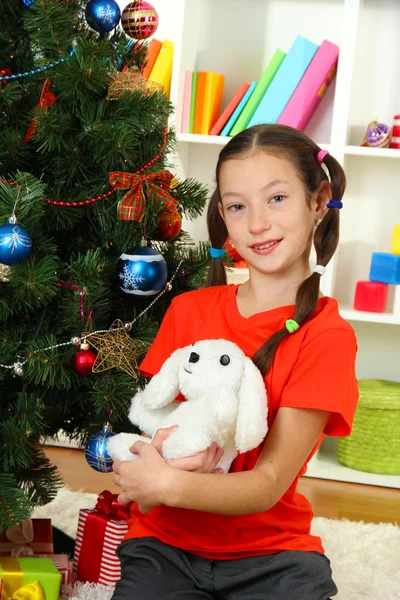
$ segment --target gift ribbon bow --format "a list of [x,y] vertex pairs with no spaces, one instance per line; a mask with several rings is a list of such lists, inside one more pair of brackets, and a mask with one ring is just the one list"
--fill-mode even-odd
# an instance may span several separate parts
[[0,557],[0,592],[2,592],[3,600],[45,600],[45,594],[43,589],[38,580],[23,585],[24,574],[18,559],[14,557]]
[[37,580],[24,586],[14,592],[11,596],[7,594],[5,590],[3,590],[3,600],[45,600],[45,595],[42,587]]
[[99,511],[107,517],[111,517],[120,520],[128,520],[130,517],[130,511],[129,504],[125,505],[118,502],[117,497],[118,499],[118,494],[112,494],[109,490],[105,490],[99,494],[96,505],[94,510]]
[[27,555],[33,555],[34,553],[32,549],[29,545],[34,539],[34,534],[32,520],[28,517],[22,524],[16,525],[9,529],[5,532],[7,539],[12,542],[16,545],[11,551],[11,556],[15,557],[19,556],[23,554]]
[[144,174],[117,172],[110,173],[109,178],[110,184],[117,189],[130,189],[118,203],[118,218],[122,220],[134,220],[140,222],[142,221],[146,202],[143,188],[145,183],[151,192],[154,192],[156,199],[162,201],[165,205],[165,211],[171,213],[175,211],[178,202],[168,193],[171,187],[173,176],[167,169],[160,172],[149,174]]
[[[56,99],[55,95],[49,91],[51,80],[47,77],[42,88],[40,99],[35,108],[35,113],[39,109],[43,110],[47,109],[53,105]],[[36,134],[36,122],[34,117],[30,124],[27,132],[25,138],[25,142],[28,142],[32,136]]]

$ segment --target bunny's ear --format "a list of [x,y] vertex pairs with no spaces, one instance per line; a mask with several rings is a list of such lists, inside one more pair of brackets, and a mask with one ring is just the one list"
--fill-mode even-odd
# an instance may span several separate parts
[[142,405],[149,409],[156,409],[164,407],[171,403],[180,392],[178,376],[178,370],[181,363],[184,358],[184,347],[173,352],[170,357],[166,360],[158,373],[154,375],[140,394]]
[[258,446],[263,440],[267,432],[268,427],[267,422],[267,396],[264,382],[261,374],[250,358],[246,357],[244,363],[244,368],[239,395],[238,417],[236,426],[235,445],[239,452],[246,452]]

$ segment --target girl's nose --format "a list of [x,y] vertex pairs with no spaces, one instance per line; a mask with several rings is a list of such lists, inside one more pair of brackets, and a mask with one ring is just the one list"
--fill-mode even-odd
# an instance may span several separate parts
[[270,229],[271,227],[270,221],[268,215],[268,211],[265,206],[261,207],[254,207],[249,210],[248,217],[248,228],[250,233],[254,234],[258,234]]

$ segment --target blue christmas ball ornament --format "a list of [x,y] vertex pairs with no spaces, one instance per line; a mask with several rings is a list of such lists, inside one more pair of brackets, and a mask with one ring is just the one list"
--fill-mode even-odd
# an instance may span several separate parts
[[107,423],[100,432],[93,434],[88,441],[85,448],[85,457],[90,467],[99,472],[112,472],[113,459],[107,454],[107,443],[110,437],[114,436],[111,425]]
[[26,8],[31,8],[29,7],[33,4],[34,0],[23,0],[23,3]]
[[90,0],[86,6],[85,14],[87,22],[91,28],[101,34],[105,34],[111,31],[118,25],[121,15],[119,5],[113,0]]
[[30,255],[32,248],[32,241],[27,231],[17,223],[15,217],[11,217],[7,224],[0,226],[0,263],[7,265],[12,265],[22,261]]
[[150,296],[155,295],[160,292],[166,283],[168,274],[167,265],[162,255],[155,250],[147,246],[139,246],[121,255],[117,264],[117,275],[121,290],[126,293],[141,296]]

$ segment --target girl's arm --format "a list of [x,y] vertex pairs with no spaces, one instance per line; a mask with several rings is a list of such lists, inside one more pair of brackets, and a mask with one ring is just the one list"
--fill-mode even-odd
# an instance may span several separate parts
[[195,473],[172,468],[161,458],[156,448],[143,442],[137,442],[133,448],[140,456],[140,460],[129,462],[115,461],[114,466],[114,482],[125,490],[119,497],[119,501],[126,503],[133,500],[144,506],[153,506],[157,504],[229,515],[247,514],[265,511],[274,506],[290,486],[315,446],[330,416],[330,412],[318,410],[282,407],[279,410],[265,441],[262,451],[253,470],[223,475]]

